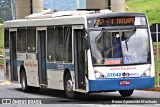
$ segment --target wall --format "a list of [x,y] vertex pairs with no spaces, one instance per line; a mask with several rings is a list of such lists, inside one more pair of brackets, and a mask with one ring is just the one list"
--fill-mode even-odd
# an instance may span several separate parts
[[[16,14],[16,19],[24,19],[25,17],[26,16],[30,14],[31,14],[31,0],[15,0],[15,4]],[[32,0],[33,12],[34,13],[42,12],[42,0]]]
[[[124,2],[125,4],[125,0],[86,0],[86,8],[88,9],[92,9],[96,8],[101,9],[108,9],[111,5],[111,10],[117,12],[124,12],[125,10],[124,6],[125,8]],[[109,3],[110,1],[110,5]]]

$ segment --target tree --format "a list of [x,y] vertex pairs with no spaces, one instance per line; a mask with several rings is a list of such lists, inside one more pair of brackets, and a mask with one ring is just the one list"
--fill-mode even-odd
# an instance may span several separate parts
[[0,19],[0,23],[3,24],[4,22],[4,21],[1,17]]
[[0,0],[0,16],[4,21],[11,20],[12,20],[12,15],[11,2],[13,0]]

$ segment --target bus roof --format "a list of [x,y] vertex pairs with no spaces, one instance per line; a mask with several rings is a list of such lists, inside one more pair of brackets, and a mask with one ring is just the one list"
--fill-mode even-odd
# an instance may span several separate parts
[[124,17],[131,16],[142,17],[147,16],[143,13],[135,13],[131,12],[133,13],[129,12],[114,12],[110,13],[104,14],[105,13],[95,14],[87,16],[88,19],[93,18],[97,18],[110,17],[120,17],[120,16]]
[[145,14],[141,13],[129,13],[125,12],[121,13],[121,12],[118,13],[107,10],[105,11],[103,10],[98,13],[97,13],[94,11],[71,11],[53,12],[48,12],[32,14],[28,16],[24,19],[17,20],[7,21],[4,23],[4,27],[7,28],[24,27],[41,26],[46,26],[63,25],[68,25],[85,24],[86,22],[86,18],[90,18],[105,17],[122,16],[145,16]]

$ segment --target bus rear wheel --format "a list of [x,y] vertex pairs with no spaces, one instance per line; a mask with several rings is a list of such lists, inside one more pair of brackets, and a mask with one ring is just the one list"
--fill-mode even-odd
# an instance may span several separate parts
[[20,77],[22,89],[22,91],[27,92],[28,92],[29,88],[27,85],[27,81],[25,72],[24,69],[21,73]]
[[123,96],[131,96],[133,94],[134,90],[119,90],[120,95]]
[[69,73],[65,76],[64,83],[64,87],[65,93],[68,98],[75,98],[75,92],[73,90],[73,82]]

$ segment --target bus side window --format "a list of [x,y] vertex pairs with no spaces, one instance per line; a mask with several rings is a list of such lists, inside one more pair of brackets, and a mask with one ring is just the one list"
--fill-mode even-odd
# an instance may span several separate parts
[[36,52],[36,28],[27,28],[27,51],[30,52]]
[[54,61],[55,57],[54,59],[55,55],[55,41],[54,40],[55,36],[54,31],[54,27],[48,27],[47,30],[47,57],[48,61]]
[[56,39],[55,44],[55,60],[58,61],[63,61],[63,27],[56,27],[55,30],[55,34],[56,38],[55,41]]
[[64,62],[72,62],[72,28],[70,27],[64,27],[64,56],[63,54],[64,58]]
[[26,52],[26,28],[19,28],[21,29],[17,29],[17,42],[18,40],[17,45],[17,51],[20,52]]

